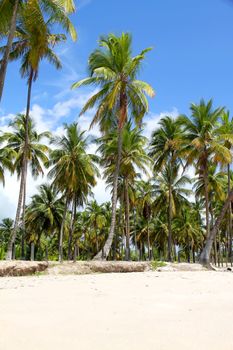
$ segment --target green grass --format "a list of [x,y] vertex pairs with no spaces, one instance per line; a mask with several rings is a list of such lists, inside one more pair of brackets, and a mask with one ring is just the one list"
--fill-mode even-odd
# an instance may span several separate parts
[[152,270],[157,270],[157,268],[166,266],[166,263],[161,261],[151,261],[151,264]]

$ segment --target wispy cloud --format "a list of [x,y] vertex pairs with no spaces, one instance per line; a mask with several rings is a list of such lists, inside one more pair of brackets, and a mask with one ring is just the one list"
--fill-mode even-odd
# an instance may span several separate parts
[[92,0],[79,0],[79,3],[77,7],[78,7],[78,11],[79,10],[85,7],[90,4]]

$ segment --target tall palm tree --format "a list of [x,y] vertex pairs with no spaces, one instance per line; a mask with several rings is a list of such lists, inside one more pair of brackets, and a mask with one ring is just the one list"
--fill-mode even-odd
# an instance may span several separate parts
[[[10,237],[6,258],[8,259],[12,259],[12,253],[20,218],[21,213],[25,205],[24,201],[26,197],[26,181],[25,170],[23,166],[25,159],[25,155],[32,174],[35,179],[39,175],[44,173],[43,167],[48,161],[46,154],[48,151],[48,146],[42,143],[43,138],[47,138],[51,135],[47,132],[45,132],[38,134],[35,129],[35,126],[31,118],[29,118],[28,129],[28,144],[26,148],[26,116],[19,114],[13,122],[8,125],[12,127],[13,131],[4,134],[3,138],[6,142],[6,148],[13,150],[15,155],[13,168],[16,172],[19,179],[20,177],[20,186],[18,202],[14,227],[11,238]],[[24,218],[21,219],[24,221]]]
[[[184,132],[178,119],[174,119],[170,116],[166,116],[159,121],[159,126],[152,134],[150,145],[149,154],[152,158],[154,163],[154,172],[163,171],[164,167],[166,167],[171,164],[170,168],[171,175],[167,178],[172,181],[173,175],[172,173],[174,165],[176,168],[176,164],[181,163],[182,158],[182,152],[184,144]],[[168,233],[168,261],[171,261],[172,255],[172,225],[171,221],[172,213],[172,182],[169,185],[169,202]]]
[[[118,189],[124,192],[125,205],[126,237],[126,260],[130,260],[130,222],[129,218],[130,208],[130,188],[138,174],[138,170],[148,175],[147,169],[150,165],[151,158],[147,154],[145,148],[147,144],[147,138],[142,135],[142,131],[138,127],[132,128],[131,123],[129,122],[125,124],[122,130],[122,148],[119,173],[119,179],[122,178],[122,187]],[[117,130],[116,129],[97,140],[100,145],[97,151],[100,152],[100,164],[105,168],[104,175],[108,184],[112,185],[114,181],[114,177],[117,160],[118,136]]]
[[[16,31],[16,38],[11,47],[11,51],[9,55],[9,60],[16,60],[21,58],[22,62],[21,67],[21,75],[28,78],[28,88],[26,112],[25,125],[25,151],[22,164],[22,181],[26,187],[27,159],[26,151],[28,147],[29,139],[29,118],[31,97],[32,81],[37,79],[40,61],[44,58],[48,59],[48,61],[56,66],[56,68],[61,68],[60,61],[51,48],[62,40],[65,40],[65,36],[58,34],[51,34],[50,29],[52,21],[52,17],[45,21],[42,11],[37,1],[33,1],[32,3],[24,5],[22,11],[22,20]],[[32,23],[31,16],[32,12],[35,16],[35,17]],[[5,51],[5,46],[0,49]]]
[[[132,41],[131,36],[127,33],[123,33],[118,37],[112,34],[106,37],[101,37],[99,43],[99,48],[94,51],[89,57],[88,66],[90,73],[90,77],[73,84],[73,88],[89,85],[93,85],[101,89],[90,98],[82,109],[81,114],[96,106],[97,110],[91,124],[92,127],[97,122],[100,126],[100,128],[103,132],[109,130],[112,126],[117,124],[118,140],[117,157],[113,184],[112,203],[112,219],[108,238],[103,248],[103,255],[105,260],[109,254],[113,240],[116,220],[117,194],[117,189],[122,147],[122,131],[126,121],[132,118],[139,126],[143,117],[148,110],[148,103],[145,95],[154,96],[154,92],[151,86],[145,82],[136,79],[145,55],[150,49],[145,49],[136,56],[132,57]],[[102,252],[98,253],[95,258],[102,259]]]
[[65,205],[60,233],[59,244],[59,261],[63,261],[63,239],[64,227],[68,206],[71,201],[73,202],[73,210],[72,225],[73,225],[76,212],[76,205],[83,205],[91,191],[91,187],[95,186],[96,182],[96,175],[98,175],[98,171],[95,162],[99,159],[94,155],[87,153],[88,142],[88,138],[85,137],[85,132],[80,131],[76,122],[69,125],[65,125],[65,135],[52,139],[52,142],[57,148],[51,151],[49,165],[52,167],[48,175],[53,181],[54,186],[65,195]]
[[[0,72],[0,101],[1,101],[4,85],[7,67],[14,38],[16,34],[17,21],[20,23],[24,18],[25,14],[24,7],[30,7],[29,14],[30,12],[30,26],[34,26],[34,22],[39,22],[37,21],[42,19],[38,17],[38,12],[35,7],[40,7],[44,14],[50,17],[50,24],[60,25],[66,32],[69,32],[73,40],[76,40],[77,35],[74,27],[69,19],[68,14],[75,11],[75,6],[73,0],[63,0],[58,2],[54,0],[36,0],[30,1],[14,0],[13,4],[11,1],[0,0],[0,31],[1,35],[7,33],[7,41],[6,45],[2,51],[3,57],[1,61]],[[38,24],[40,28],[41,23],[43,26],[43,21]]]
[[208,174],[208,166],[211,161],[216,163],[227,164],[231,162],[231,154],[229,150],[225,145],[221,143],[222,139],[221,135],[218,134],[218,123],[224,111],[223,107],[214,109],[212,101],[210,99],[207,103],[202,99],[199,104],[191,104],[190,108],[191,112],[191,117],[181,116],[179,119],[186,131],[186,143],[187,141],[186,154],[187,164],[195,165],[198,175],[202,177],[204,182],[205,200],[206,222],[206,236],[209,237],[210,231],[209,208]]
[[[9,60],[13,61],[21,58],[22,62],[21,67],[21,73],[22,77],[26,77],[28,80],[28,89],[26,111],[26,118],[25,149],[24,159],[22,165],[23,168],[22,175],[25,179],[21,180],[26,182],[27,164],[26,150],[28,146],[28,128],[31,97],[32,81],[37,79],[40,61],[45,58],[57,68],[61,67],[59,59],[52,50],[52,47],[56,44],[65,39],[64,35],[50,34],[50,21],[52,24],[52,17],[45,21],[40,7],[36,0],[28,5],[23,6],[22,20],[17,28],[16,35],[16,40],[13,42],[9,56]],[[32,24],[31,13],[33,13],[35,17]],[[6,47],[2,47],[0,50],[4,51]]]

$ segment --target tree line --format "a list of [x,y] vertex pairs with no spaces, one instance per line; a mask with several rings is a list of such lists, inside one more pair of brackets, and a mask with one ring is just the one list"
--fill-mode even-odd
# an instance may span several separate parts
[[[76,39],[76,33],[68,15],[76,9],[71,1],[31,1],[23,3],[17,1],[13,3],[1,2],[1,34],[6,37],[6,45],[1,47],[0,85],[2,94],[8,61],[21,59],[21,76],[27,78],[28,92],[25,115],[17,115],[11,124],[11,131],[1,135],[0,175],[4,185],[4,171],[16,172],[20,183],[19,196],[15,220],[3,219],[1,226],[1,254],[8,259],[16,257],[37,259],[54,258],[58,255],[60,260],[67,259],[155,259],[195,261],[200,258],[201,262],[207,264],[213,259],[217,263],[223,256],[231,261],[232,249],[231,169],[232,153],[232,118],[224,108],[214,108],[211,100],[206,102],[202,100],[197,104],[190,104],[190,116],[181,115],[174,119],[169,116],[163,118],[148,140],[143,135],[143,119],[149,110],[147,96],[154,97],[154,90],[149,84],[138,79],[142,63],[150,48],[144,49],[137,56],[132,56],[132,39],[130,34],[124,33],[118,37],[112,34],[100,38],[98,48],[91,53],[88,62],[88,77],[73,84],[73,89],[91,85],[97,90],[82,108],[80,115],[91,109],[96,109],[90,128],[95,124],[99,126],[102,136],[96,142],[99,151],[94,155],[88,153],[89,140],[76,122],[64,127],[64,136],[57,137],[47,132],[39,134],[30,115],[32,85],[38,76],[40,61],[45,58],[57,68],[61,68],[61,64],[52,47],[66,40],[66,32]],[[111,203],[99,205],[92,197],[92,189],[99,175],[99,165],[108,186],[112,189]],[[41,186],[26,206],[27,177],[29,170],[35,178],[44,171],[48,167],[48,182]],[[191,166],[195,173],[192,179],[187,175]],[[53,28],[61,28],[61,33],[55,34]]]

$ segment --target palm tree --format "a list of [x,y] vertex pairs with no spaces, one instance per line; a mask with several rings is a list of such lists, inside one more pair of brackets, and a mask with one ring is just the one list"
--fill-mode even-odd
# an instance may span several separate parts
[[[28,147],[29,139],[29,118],[31,95],[32,81],[37,79],[40,60],[44,58],[48,59],[50,63],[54,64],[57,68],[61,68],[60,61],[51,48],[62,40],[65,40],[65,35],[50,34],[50,23],[52,23],[52,16],[45,22],[41,9],[37,1],[23,7],[22,20],[19,27],[17,27],[16,35],[17,39],[11,46],[11,51],[9,55],[9,60],[16,60],[20,57],[22,59],[21,72],[22,77],[28,77],[28,87],[27,102],[25,124],[25,151],[22,163],[22,183],[26,183],[27,165],[27,158],[26,151]],[[31,17],[31,12],[36,16],[32,24]],[[0,49],[5,51],[5,46]]]
[[[12,160],[14,155],[14,151],[12,149],[5,146],[3,146],[0,150],[0,183],[1,181],[4,187],[5,183],[5,170],[9,170],[11,173],[13,170],[13,165]],[[5,137],[0,136],[0,143],[5,141],[4,138]]]
[[[221,124],[218,130],[218,135],[219,133],[222,139],[223,137],[224,145],[225,147],[232,151],[232,147],[233,141],[231,137],[228,136],[233,134],[233,118],[230,117],[230,113],[231,112],[227,111],[222,114],[221,119]],[[229,258],[232,264],[232,205],[230,202],[229,209],[228,217],[229,223],[228,221],[229,242],[229,250],[228,252]],[[231,163],[228,163],[227,166],[228,186],[228,195],[229,195],[231,188],[230,164]]]
[[39,186],[39,193],[33,196],[31,202],[27,207],[25,213],[25,222],[27,229],[31,236],[36,236],[36,242],[38,245],[42,234],[44,234],[46,237],[54,235],[55,233],[59,233],[59,229],[61,225],[62,220],[62,216],[64,209],[64,204],[61,199],[58,195],[58,191],[50,184],[43,184]]
[[[146,153],[145,149],[147,142],[147,138],[142,135],[142,131],[137,127],[131,129],[131,123],[127,122],[122,130],[122,148],[118,182],[119,193],[124,193],[125,204],[126,238],[126,260],[130,260],[130,214],[130,195],[131,189],[136,177],[138,176],[138,170],[148,175],[147,167],[150,165],[150,159]],[[108,184],[112,185],[114,181],[114,177],[117,160],[118,136],[116,129],[97,140],[100,145],[97,151],[100,152],[100,164],[105,168],[104,175]],[[121,179],[122,186],[119,186],[119,180]]]
[[231,154],[229,150],[225,145],[221,143],[222,139],[221,135],[218,134],[218,122],[225,109],[221,108],[213,109],[213,104],[211,99],[207,103],[202,99],[199,104],[191,104],[190,108],[191,112],[191,117],[181,116],[179,119],[184,126],[186,134],[186,140],[187,144],[186,149],[187,166],[191,164],[195,166],[200,177],[203,177],[204,184],[205,200],[206,222],[206,236],[209,237],[210,232],[209,209],[208,173],[208,165],[211,161],[215,163],[227,164],[231,162]]
[[[100,125],[100,129],[105,132],[112,128],[113,125],[117,125],[118,138],[117,157],[113,184],[112,203],[112,217],[110,229],[108,237],[103,248],[103,255],[105,260],[109,254],[113,240],[116,220],[117,194],[118,179],[120,167],[122,144],[122,131],[126,121],[132,118],[139,126],[143,117],[148,110],[148,103],[145,95],[154,96],[154,91],[150,85],[142,81],[136,79],[145,55],[150,49],[143,50],[139,55],[132,57],[132,41],[131,37],[127,32],[118,37],[112,34],[106,37],[101,37],[99,43],[99,48],[94,51],[90,56],[88,64],[89,65],[90,77],[73,84],[73,88],[89,85],[93,85],[101,89],[90,98],[82,109],[81,114],[96,106],[97,110],[91,124],[92,127],[96,122]],[[102,259],[102,252],[99,252],[95,258]]]
[[[27,99],[25,133],[25,149],[24,158],[22,162],[22,182],[26,182],[27,166],[27,161],[26,150],[28,147],[29,137],[28,130],[31,95],[32,81],[37,79],[40,61],[45,58],[57,68],[61,67],[60,61],[52,50],[51,47],[66,38],[62,35],[50,34],[50,21],[52,24],[52,18],[51,16],[47,22],[45,22],[40,8],[38,2],[34,2],[24,6],[22,20],[19,27],[17,27],[16,36],[16,40],[13,42],[9,56],[9,60],[13,61],[21,58],[22,62],[21,69],[21,75],[28,78],[28,90]],[[32,24],[31,17],[32,11],[35,16]],[[5,46],[0,49],[5,51]]]
[[52,142],[57,148],[51,151],[49,165],[52,167],[48,175],[53,181],[54,186],[65,195],[65,205],[60,233],[59,246],[59,261],[62,261],[63,257],[63,239],[64,227],[68,206],[71,201],[73,202],[72,226],[74,224],[74,220],[76,213],[76,205],[83,205],[91,191],[91,187],[95,186],[96,182],[95,176],[99,173],[94,163],[99,159],[95,156],[87,153],[88,142],[88,138],[85,137],[85,132],[80,131],[77,123],[73,123],[70,125],[65,125],[65,135],[52,139]]
[[187,197],[193,192],[185,186],[191,183],[191,181],[189,177],[185,175],[179,175],[180,167],[176,164],[168,164],[161,172],[160,174],[155,177],[155,188],[154,186],[155,195],[154,208],[155,212],[167,212],[168,230],[168,261],[172,261],[171,251],[172,253],[172,237],[171,233],[172,229],[172,220],[173,218],[184,204],[187,203]]
[[92,228],[95,236],[96,246],[96,253],[100,252],[99,251],[98,235],[104,227],[106,225],[106,221],[107,221],[105,216],[104,207],[103,205],[98,205],[98,204],[95,199],[94,201],[89,202],[86,207],[85,210],[88,214],[88,222],[89,224]]
[[174,219],[174,223],[173,227],[176,244],[184,250],[186,251],[187,260],[190,264],[191,259],[190,252],[192,252],[192,259],[195,264],[195,251],[202,245],[203,241],[203,233],[201,227],[198,222],[195,218],[192,206],[193,205],[187,204],[182,207],[179,215]]
[[32,27],[37,22],[39,27],[45,25],[40,15],[38,18],[38,8],[40,7],[45,14],[50,17],[49,23],[59,25],[67,32],[69,32],[73,40],[76,40],[77,35],[74,27],[69,19],[68,14],[75,11],[75,6],[73,0],[63,0],[58,2],[53,0],[37,0],[24,2],[21,0],[15,0],[13,3],[8,1],[0,0],[0,31],[1,35],[7,33],[7,42],[2,51],[3,53],[3,57],[1,61],[0,72],[0,101],[1,101],[4,85],[7,67],[11,51],[14,38],[16,34],[17,19],[19,23],[25,18],[25,7],[29,9],[29,15],[27,19],[31,21],[27,23]]
[[7,245],[7,243],[12,233],[14,221],[10,218],[4,218],[0,224],[0,245],[4,248],[4,252]]
[[136,189],[136,196],[137,210],[139,214],[143,219],[141,222],[142,224],[146,223],[146,229],[142,230],[147,233],[147,237],[148,257],[149,261],[151,258],[151,252],[150,231],[150,222],[153,208],[154,194],[154,188],[153,184],[151,180],[146,181],[142,180],[138,180],[135,185]]
[[[150,145],[149,154],[152,158],[154,163],[154,170],[155,172],[163,170],[170,163],[171,165],[169,169],[171,173],[168,179],[172,180],[173,176],[172,174],[173,168],[173,164],[176,168],[176,164],[181,163],[182,152],[184,144],[184,132],[178,119],[174,119],[166,115],[159,123],[159,127],[152,134]],[[169,187],[169,206],[168,229],[168,261],[171,261],[172,243],[172,225],[171,221],[172,213],[172,185],[170,182]]]
[[[17,174],[18,178],[20,178],[20,186],[18,202],[14,227],[11,238],[9,241],[8,247],[7,254],[6,258],[11,260],[12,256],[13,247],[15,240],[18,226],[22,209],[24,215],[26,192],[26,177],[24,172],[25,170],[23,166],[25,159],[26,154],[27,164],[30,166],[33,177],[36,178],[41,174],[44,174],[43,167],[48,161],[46,154],[48,151],[48,146],[42,143],[41,142],[43,138],[47,138],[51,135],[47,132],[45,132],[38,134],[35,129],[35,126],[31,118],[29,118],[28,129],[28,137],[29,141],[26,149],[26,116],[18,114],[15,121],[9,124],[13,129],[13,131],[4,134],[3,139],[7,142],[6,149],[12,149],[15,155],[13,167]],[[24,223],[24,216],[22,220]]]

